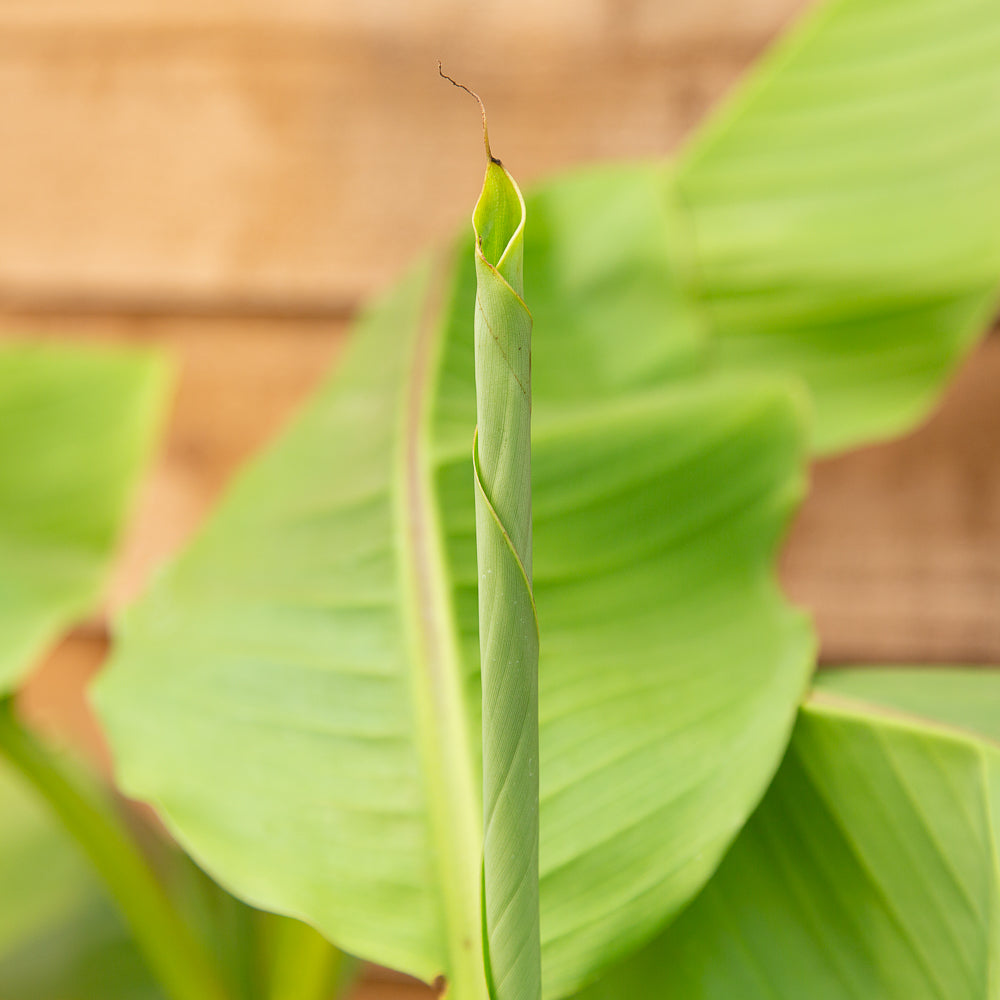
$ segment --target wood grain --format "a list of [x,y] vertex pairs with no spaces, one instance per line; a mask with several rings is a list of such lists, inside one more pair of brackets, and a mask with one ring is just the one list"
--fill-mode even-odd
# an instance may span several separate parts
[[504,7],[439,0],[427,5],[395,0],[375,4],[217,0],[206,4],[103,0],[83,6],[64,0],[9,0],[0,7],[0,220],[0,298],[10,306],[64,305],[68,309],[210,308],[222,301],[244,311],[341,311],[387,280],[424,248],[466,221],[481,179],[479,120],[474,104],[437,78],[437,60],[488,98],[494,144],[525,183],[561,167],[601,158],[658,155],[673,147],[747,65],[804,0],[714,0],[706,5],[632,0],[541,3],[523,0]]

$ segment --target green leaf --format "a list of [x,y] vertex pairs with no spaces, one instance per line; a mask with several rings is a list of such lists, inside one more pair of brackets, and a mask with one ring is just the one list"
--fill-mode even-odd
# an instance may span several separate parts
[[[844,996],[902,1000],[981,1000],[994,994],[1000,950],[997,928],[1000,785],[1000,746],[957,727],[963,717],[973,724],[989,718],[991,733],[1000,714],[1000,669],[952,676],[952,671],[878,671],[868,680],[859,669],[821,676],[820,689],[802,710],[787,757],[765,799],[709,885],[685,913],[652,945],[580,996],[580,1000],[609,1000],[641,994],[688,1000],[801,1000],[841,1000]],[[940,714],[950,725],[903,714],[901,706],[930,705],[929,694],[941,695]],[[880,704],[853,699],[869,690]],[[973,690],[980,704],[969,712]]]
[[994,668],[928,667],[865,667],[825,669],[815,678],[815,689],[819,692],[862,701],[888,709],[894,709],[922,719],[966,730],[1000,744],[1000,677]]
[[[574,395],[561,359],[569,349],[608,369],[594,380],[597,388],[662,384],[706,369],[791,375],[804,381],[814,402],[813,449],[823,453],[908,431],[929,412],[945,382],[996,313],[1000,280],[1000,10],[993,0],[830,0],[807,15],[696,134],[673,166],[624,164],[569,174],[549,182],[537,206],[528,193],[528,297],[535,320],[535,389],[539,399]],[[599,346],[627,324],[643,331],[612,354]],[[586,215],[594,236],[571,239]]]
[[63,629],[92,610],[99,599],[112,552],[140,474],[149,455],[164,408],[167,370],[161,360],[146,353],[7,343],[0,345],[0,646],[0,695],[10,690]]
[[[532,364],[533,426],[537,427],[570,411],[599,406],[700,374],[708,370],[709,342],[698,304],[687,296],[688,271],[683,224],[664,197],[664,170],[660,164],[637,164],[592,166],[563,175],[525,195],[528,224],[524,233],[524,256],[529,268],[525,290],[533,319]],[[475,397],[472,387],[475,348],[468,318],[475,312],[476,278],[471,240],[462,235],[452,265],[455,273],[432,411],[434,454],[467,456],[476,419]]]
[[[782,388],[704,379],[706,371],[801,376],[817,403],[816,447],[831,449],[907,427],[918,418],[991,309],[999,267],[997,13],[988,0],[843,0],[807,22],[683,158],[672,183],[661,166],[625,166],[568,177],[528,198],[528,295],[534,314],[536,586],[541,629],[542,930],[545,995],[563,997],[654,933],[705,882],[773,770],[811,652],[806,629],[780,602],[767,568],[798,483],[795,406]],[[310,919],[347,948],[429,978],[444,971],[458,997],[483,995],[478,940],[480,853],[478,662],[470,471],[473,265],[464,239],[451,284],[433,269],[417,271],[366,319],[349,361],[283,441],[245,476],[200,539],[124,624],[125,647],[100,694],[127,787],[156,803],[187,844],[243,896]]]
[[[341,369],[276,445],[247,470],[194,544],[122,620],[119,652],[95,691],[127,792],[154,803],[185,845],[227,886],[253,903],[307,918],[347,951],[430,979],[445,974],[456,998],[484,995],[480,934],[481,825],[475,519],[469,454],[475,417],[471,332],[475,287],[469,242],[463,239],[455,284],[443,285],[441,269],[423,265],[363,320]],[[653,340],[642,323],[656,300],[677,295],[649,279],[670,255],[653,217],[647,242],[592,261],[591,281],[578,289],[564,326],[553,322],[584,246],[615,231],[614,215],[581,213],[574,231],[543,225],[545,283],[526,290],[537,311],[533,426],[534,580],[540,627],[541,918],[545,996],[561,997],[642,942],[700,888],[757,802],[779,761],[811,665],[813,642],[807,623],[783,601],[772,575],[773,552],[803,485],[804,436],[798,399],[782,386],[732,378],[665,391],[649,388],[650,356],[663,370],[688,363],[697,328],[684,308],[664,316]],[[613,337],[588,327],[588,304],[601,311],[629,277],[634,281]],[[555,221],[574,198],[570,188],[532,198],[527,215]],[[639,186],[621,199],[632,222],[656,189],[655,174],[636,167]],[[586,177],[575,190],[588,198],[603,184]]]
[[265,920],[263,939],[267,946],[267,987],[263,995],[269,1000],[329,1000],[346,995],[357,976],[359,964],[356,960],[334,948],[313,928],[301,922],[272,915],[257,915]]
[[992,317],[1000,275],[1000,6],[993,0],[834,0],[817,6],[749,78],[721,113],[714,115],[679,159],[676,190],[690,212],[700,278],[696,292],[708,309],[718,363],[727,369],[795,372],[805,379],[816,404],[815,446],[822,452],[905,431],[934,403],[942,383]]

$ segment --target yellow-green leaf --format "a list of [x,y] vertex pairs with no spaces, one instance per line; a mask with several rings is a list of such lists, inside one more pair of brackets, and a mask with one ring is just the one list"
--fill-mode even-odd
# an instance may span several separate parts
[[[996,920],[1000,883],[997,866],[1000,748],[974,730],[982,720],[992,736],[1000,713],[1000,670],[857,670],[821,673],[817,691],[803,709],[786,759],[765,799],[710,883],[685,914],[646,950],[608,974],[604,982],[580,995],[580,1000],[614,1000],[640,992],[670,1000],[841,1000],[846,997],[910,1000],[982,1000],[994,994],[1000,951]],[[907,713],[914,704],[931,711],[926,719]]]
[[12,688],[63,629],[92,610],[99,599],[114,546],[120,534],[139,476],[147,461],[162,417],[168,371],[160,358],[141,352],[7,342],[0,345],[0,694]]

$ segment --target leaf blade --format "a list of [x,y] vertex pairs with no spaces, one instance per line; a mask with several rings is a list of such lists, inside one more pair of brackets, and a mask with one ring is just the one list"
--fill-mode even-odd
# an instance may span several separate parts
[[714,878],[686,912],[654,944],[580,999],[597,1000],[625,995],[638,982],[664,996],[710,1000],[738,994],[748,1000],[880,996],[887,1000],[985,997],[995,981],[998,956],[995,923],[998,884],[995,786],[1000,755],[990,743],[914,719],[820,697],[810,699],[802,710],[787,757],[771,789]]
[[816,448],[825,452],[907,430],[929,410],[941,385],[990,320],[1000,286],[1000,114],[1000,16],[989,0],[858,3],[854,0],[834,0],[811,11],[691,142],[678,161],[677,189],[691,216],[700,276],[698,292],[708,308],[722,365],[739,369],[785,369],[805,379],[817,402]]
[[0,561],[4,566],[4,581],[0,590],[0,694],[11,690],[62,629],[91,610],[98,599],[129,504],[162,419],[169,372],[161,358],[140,353],[11,342],[0,345]]

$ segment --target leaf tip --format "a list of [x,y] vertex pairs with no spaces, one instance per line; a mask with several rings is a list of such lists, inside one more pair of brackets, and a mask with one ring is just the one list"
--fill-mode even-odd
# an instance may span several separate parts
[[492,154],[488,133],[487,114],[484,103],[478,94],[465,85],[459,82],[444,72],[442,63],[439,58],[438,63],[439,76],[472,96],[479,104],[482,116],[484,144],[488,162],[502,166],[501,161]]

